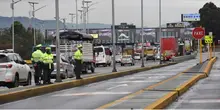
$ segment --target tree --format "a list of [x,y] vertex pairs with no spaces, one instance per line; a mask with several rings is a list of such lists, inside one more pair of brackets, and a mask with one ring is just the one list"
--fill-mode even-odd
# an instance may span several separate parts
[[[19,54],[25,59],[30,59],[32,51],[33,43],[33,29],[30,29],[26,30],[26,29],[19,21],[15,21],[14,25],[15,33],[15,52]],[[6,29],[0,37],[1,38],[0,43],[0,50],[3,49],[7,49],[12,48],[12,26],[8,29]],[[36,29],[36,37],[37,43],[43,43],[44,40],[42,36],[43,36],[38,29],[37,31]]]
[[220,8],[217,7],[214,3],[210,2],[206,3],[199,11],[201,20],[200,19],[199,25],[200,25],[204,27],[206,31],[206,34],[210,33],[208,32],[213,32],[213,35],[219,38],[217,39],[220,39],[220,27],[219,29],[220,25]]

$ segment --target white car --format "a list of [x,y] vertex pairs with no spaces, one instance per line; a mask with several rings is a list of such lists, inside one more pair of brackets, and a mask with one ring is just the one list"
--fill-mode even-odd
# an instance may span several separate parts
[[116,55],[115,57],[116,63],[120,63],[122,58],[122,55]]
[[6,53],[2,52],[4,53],[0,53],[0,86],[5,86],[9,88],[18,87],[20,85],[26,86],[31,84],[32,75],[30,67],[27,65],[25,61],[21,58],[19,54],[15,53]]
[[131,66],[135,65],[135,62],[131,55],[124,55],[121,60],[121,66],[124,66],[126,64],[130,64]]
[[[74,65],[72,64],[67,60],[66,59],[64,56],[61,56],[60,59],[60,75],[62,76],[59,76],[63,79],[69,78],[73,78],[75,76],[74,73]],[[54,70],[51,74],[51,78],[55,78],[56,80],[56,72],[57,74],[56,70],[57,72],[56,67],[56,56],[54,53]]]
[[137,60],[141,60],[141,54],[139,53],[135,53],[134,55],[134,59]]

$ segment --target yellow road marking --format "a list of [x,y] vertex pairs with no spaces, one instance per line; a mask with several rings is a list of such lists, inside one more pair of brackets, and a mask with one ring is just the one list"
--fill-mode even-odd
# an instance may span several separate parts
[[122,98],[109,103],[102,106],[96,109],[96,110],[101,109],[105,109],[117,104],[122,103],[122,102],[132,98],[144,92],[144,91],[153,89],[153,88],[162,84],[176,78],[181,75],[185,73],[184,72],[190,71],[189,70],[193,67],[191,67],[182,72],[177,74],[177,75],[174,76],[162,81],[152,85],[144,89],[138,91],[134,93],[132,93]]

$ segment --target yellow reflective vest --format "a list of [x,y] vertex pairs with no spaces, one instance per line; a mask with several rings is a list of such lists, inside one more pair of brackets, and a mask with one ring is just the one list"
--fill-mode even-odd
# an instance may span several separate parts
[[52,64],[53,62],[53,54],[49,54],[45,53],[43,57],[43,63],[48,64]]
[[44,55],[42,51],[41,50],[37,50],[32,53],[32,57],[31,60],[35,62],[42,62],[43,60]]
[[77,50],[74,54],[74,59],[81,60],[82,60],[82,55],[83,55],[80,50]]

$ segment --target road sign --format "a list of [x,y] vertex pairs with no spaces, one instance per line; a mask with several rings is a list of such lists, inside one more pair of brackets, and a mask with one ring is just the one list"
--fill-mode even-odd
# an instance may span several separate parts
[[213,39],[212,36],[207,36],[209,35],[205,36],[205,43],[209,44],[212,43],[213,43]]
[[198,39],[202,39],[205,35],[205,30],[202,28],[198,27],[193,30],[192,35],[194,38],[198,40]]

